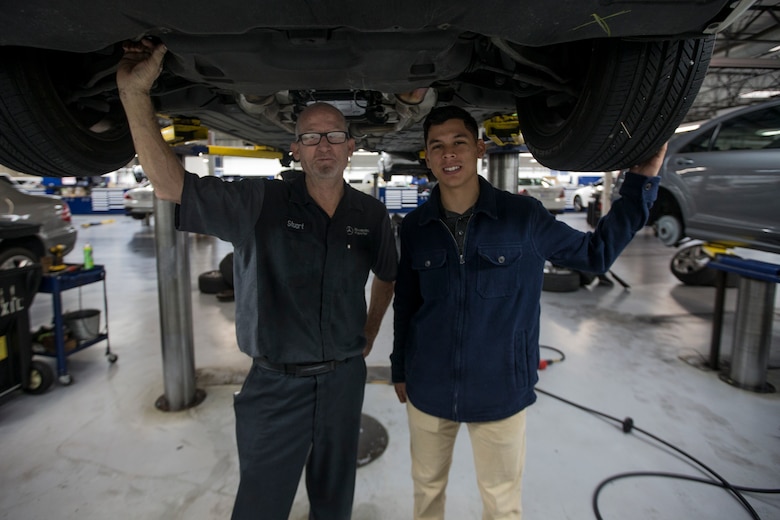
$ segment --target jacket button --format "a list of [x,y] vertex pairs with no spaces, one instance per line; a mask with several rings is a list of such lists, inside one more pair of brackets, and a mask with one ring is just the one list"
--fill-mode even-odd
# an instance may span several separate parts
[[505,257],[503,256],[499,256],[498,258],[498,262],[501,264],[503,264],[505,261]]
[[426,267],[430,267],[431,263],[430,260],[426,260],[424,263],[425,268]]
[[648,191],[651,189],[652,189],[652,184],[648,182],[648,183],[645,184],[645,190]]

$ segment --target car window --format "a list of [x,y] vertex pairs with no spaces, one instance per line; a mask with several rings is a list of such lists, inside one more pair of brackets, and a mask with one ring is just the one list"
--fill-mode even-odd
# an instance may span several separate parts
[[780,139],[780,107],[774,107],[768,109],[757,111],[723,122],[713,144],[713,150],[719,151],[732,150],[754,150],[779,147],[778,143]]
[[710,151],[710,147],[716,127],[713,127],[712,129],[698,137],[680,149],[680,153],[693,153]]
[[714,145],[716,150],[744,150],[763,149],[770,145],[780,137],[780,109],[775,108],[754,112],[725,122],[721,125],[721,129],[717,136]]

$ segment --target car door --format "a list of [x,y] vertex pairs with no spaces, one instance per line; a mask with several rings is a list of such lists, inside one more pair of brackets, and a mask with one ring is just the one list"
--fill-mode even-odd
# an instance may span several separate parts
[[752,235],[759,234],[768,227],[777,227],[780,217],[777,201],[780,190],[780,105],[726,119],[707,133],[697,137],[668,158],[668,165],[672,167],[688,187],[690,196],[686,226],[688,232],[692,237],[703,232],[709,236],[720,231],[732,236],[748,232]]

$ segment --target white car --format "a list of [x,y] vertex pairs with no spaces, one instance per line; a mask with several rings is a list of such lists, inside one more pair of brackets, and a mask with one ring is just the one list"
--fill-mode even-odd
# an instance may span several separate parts
[[149,181],[144,181],[140,186],[127,190],[124,195],[124,204],[125,214],[135,219],[141,220],[153,215],[154,209],[154,192],[153,187]]
[[573,209],[578,212],[586,210],[590,203],[594,198],[595,194],[603,192],[603,179],[601,179],[577,189],[574,193],[572,200]]

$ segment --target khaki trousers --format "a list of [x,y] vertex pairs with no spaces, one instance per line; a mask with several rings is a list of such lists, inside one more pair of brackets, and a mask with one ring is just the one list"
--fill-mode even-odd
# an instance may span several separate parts
[[[483,504],[482,520],[520,520],[522,516],[521,497],[525,449],[525,410],[500,421],[467,423],[474,459],[477,483]],[[407,408],[411,447],[412,475],[414,486],[414,520],[445,520],[445,494],[455,441],[461,423],[439,418],[424,413],[407,401]]]

